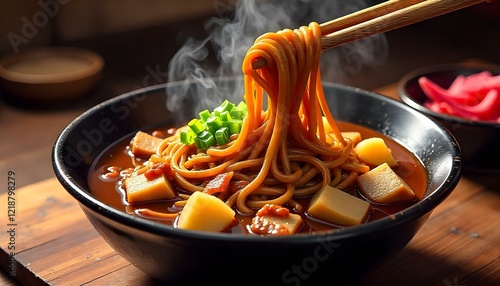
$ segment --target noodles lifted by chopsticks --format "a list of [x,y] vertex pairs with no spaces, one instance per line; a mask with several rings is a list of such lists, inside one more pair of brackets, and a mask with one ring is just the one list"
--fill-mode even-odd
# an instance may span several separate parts
[[[267,33],[259,37],[248,51],[242,65],[244,76],[244,99],[248,109],[248,115],[244,118],[241,132],[232,136],[229,142],[221,146],[214,146],[204,150],[198,150],[195,146],[181,143],[177,134],[164,140],[150,161],[164,161],[169,163],[174,174],[175,183],[183,189],[191,192],[204,190],[202,182],[213,178],[220,174],[231,173],[231,179],[239,187],[233,192],[222,193],[218,196],[232,206],[236,206],[239,212],[249,214],[267,204],[287,205],[299,211],[303,209],[293,198],[311,196],[328,184],[344,190],[355,183],[358,174],[369,170],[368,166],[358,161],[352,151],[353,146],[352,141],[342,136],[329,110],[323,91],[319,66],[321,51],[321,32],[318,24],[314,22],[308,26],[304,26],[294,30],[286,29],[273,33]],[[252,63],[262,58],[266,60],[267,66],[257,70],[252,67]]]

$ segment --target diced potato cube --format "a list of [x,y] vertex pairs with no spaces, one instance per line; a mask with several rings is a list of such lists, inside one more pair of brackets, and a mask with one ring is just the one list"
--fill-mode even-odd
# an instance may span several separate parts
[[316,218],[338,225],[357,225],[362,223],[366,220],[370,205],[367,201],[363,200],[331,186],[327,185],[321,190],[313,196],[308,210],[308,214]]
[[362,138],[360,133],[355,131],[350,131],[352,132],[341,132],[342,136],[345,138],[347,138],[353,141],[353,145],[355,146],[360,142]]
[[144,174],[128,177],[124,182],[124,186],[126,190],[126,197],[127,201],[131,204],[139,203],[147,201],[166,199],[173,199],[176,195],[175,191],[169,180],[164,176],[162,175],[152,180],[148,180]]
[[178,219],[178,228],[182,229],[219,232],[224,230],[234,221],[235,211],[223,201],[216,197],[203,192],[196,191],[192,194],[187,201]]
[[377,203],[387,204],[414,200],[416,196],[412,189],[393,171],[387,163],[385,163],[359,176],[357,180],[357,184],[361,192],[370,200]]
[[368,164],[373,166],[377,166],[383,163],[387,163],[390,167],[394,167],[398,165],[397,161],[394,158],[390,150],[387,146],[382,138],[376,137],[373,137],[364,139],[357,144],[354,148],[355,153],[358,155],[361,160]]
[[134,155],[141,156],[149,156],[155,153],[157,148],[161,143],[163,139],[151,135],[147,133],[139,130],[131,141],[131,150]]
[[294,234],[298,232],[303,223],[301,216],[297,214],[294,214],[290,213],[286,218],[284,217],[275,216],[267,215],[261,217],[261,221],[268,221],[270,225],[279,225],[284,227],[288,230],[289,234]]

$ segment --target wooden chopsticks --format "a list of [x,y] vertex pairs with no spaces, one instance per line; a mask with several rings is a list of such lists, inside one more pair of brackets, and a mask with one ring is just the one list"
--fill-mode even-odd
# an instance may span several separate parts
[[419,3],[426,0],[389,0],[381,3],[336,19],[331,20],[327,22],[320,24],[320,27],[322,35],[326,35],[355,25],[378,17],[410,6],[414,4]]
[[[381,3],[339,18],[320,24],[322,36],[322,50],[326,50],[367,37],[399,28],[451,12],[477,4],[486,0],[389,0]],[[253,62],[253,68],[258,69],[263,67],[267,64],[264,59]]]

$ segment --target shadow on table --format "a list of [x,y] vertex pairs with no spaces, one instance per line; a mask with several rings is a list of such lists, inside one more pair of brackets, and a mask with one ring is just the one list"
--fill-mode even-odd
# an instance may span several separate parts
[[[385,263],[377,266],[368,274],[348,285],[368,285],[372,286],[381,285],[423,285],[424,281],[428,285],[442,285],[446,286],[450,285],[475,285],[479,281],[486,281],[487,279],[483,277],[481,271],[476,271],[472,272],[452,262],[445,257],[430,253],[415,250],[410,247],[407,247],[394,257]],[[455,275],[460,272],[460,276]],[[432,264],[432,268],[428,267]]]

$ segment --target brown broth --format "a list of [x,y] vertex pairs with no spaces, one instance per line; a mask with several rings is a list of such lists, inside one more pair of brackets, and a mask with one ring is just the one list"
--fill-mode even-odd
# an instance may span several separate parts
[[[134,158],[129,154],[128,146],[131,138],[127,138],[113,145],[99,156],[93,165],[89,173],[89,183],[91,192],[96,198],[117,209],[135,215],[134,208],[146,208],[160,212],[166,212],[167,209],[172,207],[173,202],[150,202],[132,206],[128,205],[124,197],[123,191],[117,185],[117,180],[104,180],[102,175],[108,172],[107,169],[112,166],[120,166],[122,169],[131,168],[138,164],[142,164],[144,159]],[[338,122],[337,123],[341,131],[357,131],[361,133],[362,138],[377,137],[383,138],[387,146],[390,148],[393,155],[400,164],[394,170],[412,189],[416,194],[419,201],[425,196],[427,184],[427,176],[424,168],[416,156],[395,141],[377,132],[352,123]],[[375,204],[371,203],[371,211],[367,221],[372,221],[398,212],[414,204],[416,201],[387,205]],[[332,225],[316,221],[307,216],[305,213],[301,213],[304,223],[300,231],[302,233],[311,233],[321,231],[328,231],[333,229],[342,228],[343,226]],[[244,215],[237,213],[236,218],[239,223],[228,232],[235,233],[248,233],[247,227],[251,222],[252,216]],[[310,200],[304,198],[300,198],[296,200],[301,203],[306,211]],[[355,187],[347,191],[356,196],[362,198]],[[170,225],[175,224],[175,220],[162,220],[160,222]]]

